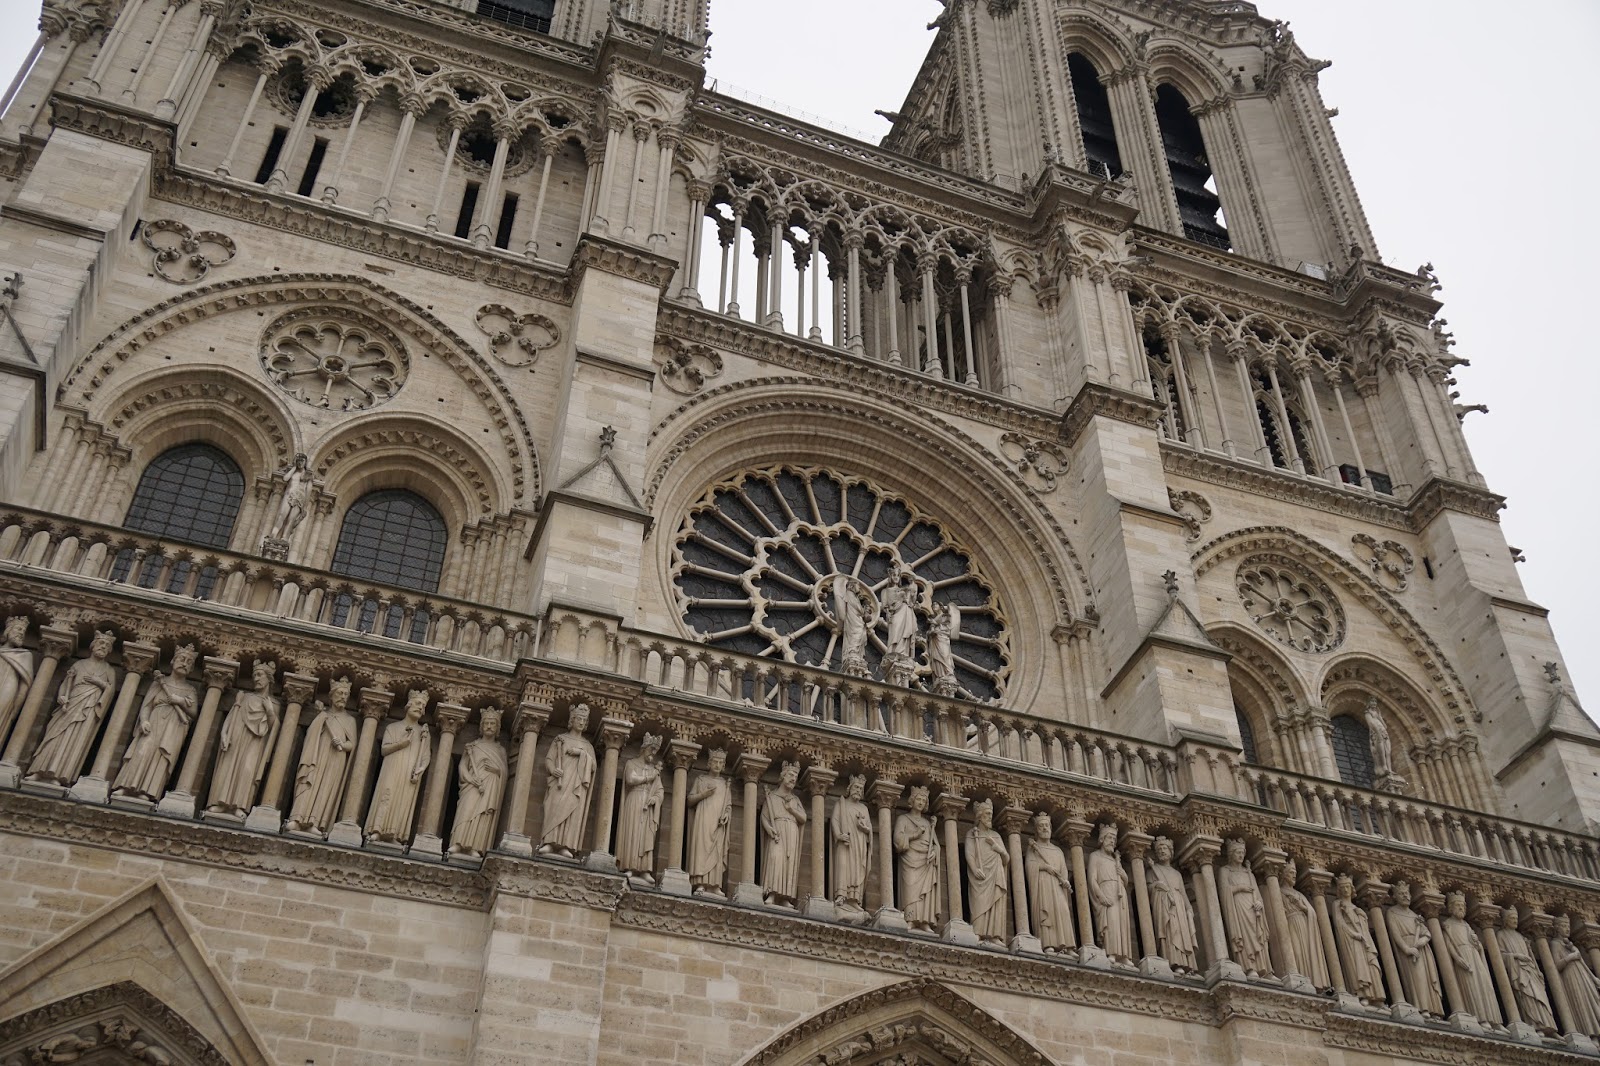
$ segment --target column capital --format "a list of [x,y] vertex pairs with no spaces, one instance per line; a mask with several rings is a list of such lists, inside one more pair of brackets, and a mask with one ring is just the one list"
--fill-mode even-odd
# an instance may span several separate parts
[[1018,805],[1013,805],[1005,808],[998,817],[997,822],[1002,830],[1008,835],[1019,835],[1024,832],[1034,817],[1034,812],[1025,807]]
[[808,795],[814,796],[825,794],[838,777],[838,772],[825,766],[815,765],[806,769],[803,776],[804,787]]
[[458,733],[467,720],[471,713],[470,709],[463,705],[441,701],[435,706],[434,713],[435,720],[441,733],[452,734]]
[[1094,828],[1093,824],[1074,813],[1062,820],[1059,835],[1061,839],[1067,842],[1069,847],[1080,847],[1085,844]]
[[[316,676],[291,672],[285,674],[282,684],[283,699],[288,703],[305,703],[314,696],[319,680]],[[126,644],[124,654],[126,660]]]
[[969,803],[969,798],[953,790],[943,791],[931,805],[932,809],[941,817],[952,820],[958,820],[961,813],[965,811]]
[[682,739],[673,739],[667,742],[667,760],[670,766],[675,769],[692,767],[701,749],[701,745],[693,741]]
[[1391,885],[1372,875],[1364,875],[1360,877],[1356,892],[1356,897],[1365,908],[1384,907],[1390,900]]
[[1310,896],[1323,896],[1327,894],[1332,884],[1333,876],[1332,872],[1318,867],[1308,866],[1301,871],[1298,886],[1299,890]]
[[237,676],[240,665],[238,661],[221,657],[206,656],[203,662],[203,677],[205,685],[209,688],[224,688],[232,684]]
[[[1519,928],[1529,936],[1546,938],[1552,935],[1554,924],[1552,916],[1539,907],[1532,905],[1526,918],[1520,921]],[[1590,923],[1585,923],[1580,929],[1587,931],[1596,928]],[[1579,943],[1578,936],[1579,930],[1574,929],[1574,942]],[[1590,936],[1585,939],[1595,940],[1600,938]],[[1580,942],[1579,946],[1588,947]]]
[[159,662],[160,648],[156,645],[135,641],[124,641],[122,647],[122,663],[125,670],[133,674],[145,674],[152,670]]
[[1469,909],[1468,918],[1471,925],[1480,930],[1486,927],[1495,927],[1499,925],[1502,908],[1486,900],[1479,900]]
[[1588,920],[1575,924],[1572,930],[1572,939],[1577,946],[1587,951],[1600,948],[1600,925]]
[[71,654],[75,649],[77,641],[77,632],[72,628],[54,623],[51,623],[40,627],[40,651],[47,658],[59,659]]
[[870,786],[869,791],[875,807],[881,809],[894,807],[904,792],[904,786],[895,779],[884,777],[878,777]]
[[362,718],[380,720],[388,715],[395,693],[388,690],[375,687],[366,687],[361,690],[359,698],[359,708]]
[[771,763],[770,759],[764,756],[752,753],[743,753],[735,760],[734,771],[743,781],[752,783],[758,780]]
[[1221,854],[1223,843],[1221,838],[1207,834],[1195,834],[1186,839],[1178,851],[1177,857],[1180,867],[1187,872],[1193,872],[1201,866],[1213,864]]
[[621,748],[633,730],[633,722],[621,718],[606,716],[600,721],[599,738],[606,749],[616,750]]
[[1414,908],[1430,921],[1437,919],[1444,908],[1444,896],[1437,889],[1430,886],[1419,886],[1414,894]]
[[530,732],[538,734],[548,722],[552,709],[550,702],[529,701],[525,698],[519,705],[515,713],[514,727],[515,737],[519,742]]
[[1250,856],[1250,863],[1256,873],[1261,876],[1275,878],[1280,877],[1288,861],[1288,856],[1283,850],[1259,844]]

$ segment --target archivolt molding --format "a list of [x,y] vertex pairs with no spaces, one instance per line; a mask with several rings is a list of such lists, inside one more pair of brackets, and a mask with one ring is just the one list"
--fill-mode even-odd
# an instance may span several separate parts
[[109,402],[99,420],[136,456],[153,428],[171,420],[182,420],[191,432],[196,418],[206,419],[213,429],[232,429],[234,437],[248,442],[256,450],[252,456],[235,455],[236,460],[248,459],[256,474],[265,474],[289,464],[301,446],[295,424],[279,401],[254,381],[226,367],[164,367],[133,380]]
[[1269,709],[1279,717],[1306,703],[1306,690],[1291,665],[1256,636],[1228,623],[1207,629],[1207,634],[1215,643],[1233,656],[1230,665],[1237,665],[1263,692],[1270,693],[1276,704]]
[[85,1060],[108,1062],[152,1063],[156,1066],[229,1066],[229,1060],[178,1012],[133,981],[121,981],[59,1000],[0,1023],[0,1063],[52,1063]]
[[435,458],[449,471],[461,498],[457,503],[457,527],[464,526],[477,519],[511,509],[496,481],[493,462],[468,440],[442,424],[424,418],[405,415],[378,415],[346,427],[323,444],[311,461],[316,476],[332,494],[341,495],[341,482],[360,477],[377,464],[393,468],[395,459],[405,466],[413,466],[418,452]]
[[[978,1066],[1052,1066],[1051,1061],[1008,1026],[940,982],[925,977],[874,989],[835,1005],[794,1026],[747,1059],[742,1066],[841,1066],[848,1063],[923,1062],[915,1052],[922,1049],[949,1061]],[[913,1053],[903,1058],[889,1058],[900,1051]]]
[[87,409],[106,382],[131,357],[170,332],[220,314],[252,308],[306,304],[324,307],[335,303],[385,322],[417,348],[434,355],[456,372],[493,419],[510,468],[512,491],[507,506],[534,501],[541,491],[537,453],[525,415],[503,379],[476,349],[425,308],[360,276],[306,273],[269,277],[254,277],[219,282],[154,305],[115,328],[84,357],[62,383],[62,394],[77,393],[78,402]]
[[1353,653],[1335,660],[1324,672],[1319,682],[1320,703],[1331,713],[1337,705],[1362,704],[1373,694],[1395,712],[1390,720],[1397,720],[1405,734],[1403,750],[1457,738],[1462,732],[1456,724],[1443,721],[1426,696],[1391,668],[1369,656]]
[[1352,564],[1321,544],[1286,526],[1256,526],[1233,531],[1206,543],[1193,553],[1196,580],[1223,562],[1252,554],[1275,552],[1295,559],[1348,594],[1378,617],[1391,633],[1406,646],[1433,684],[1448,711],[1454,715],[1471,715],[1474,720],[1480,717],[1462,680],[1439,646],[1410,612],[1391,594]]
[[[652,447],[675,424],[686,420],[698,407],[714,408],[683,430],[665,451],[658,451],[643,498],[651,509],[670,469],[702,440],[724,428],[750,418],[798,417],[803,421],[845,413],[883,436],[897,438],[902,453],[936,456],[977,480],[986,500],[998,507],[1009,526],[1023,535],[1035,559],[1044,567],[1061,622],[1097,617],[1088,576],[1061,526],[1018,472],[971,437],[946,422],[925,415],[915,423],[860,400],[865,399],[896,405],[896,399],[864,388],[849,397],[805,377],[755,378],[709,390],[686,401],[663,419],[651,432]],[[1054,556],[1059,550],[1069,561],[1077,582],[1070,590],[1057,567]],[[1048,545],[1037,530],[1047,528],[1055,545]],[[1003,490],[994,475],[1002,477],[1010,491]],[[796,394],[805,388],[811,395]]]

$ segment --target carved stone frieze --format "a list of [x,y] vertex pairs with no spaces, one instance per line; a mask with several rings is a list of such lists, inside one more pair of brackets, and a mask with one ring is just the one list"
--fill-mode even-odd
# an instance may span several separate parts
[[195,231],[182,222],[170,219],[159,219],[147,222],[141,228],[141,240],[153,253],[152,268],[159,277],[175,284],[192,284],[204,279],[212,267],[224,265],[235,257],[237,250],[235,242],[224,234],[209,230]]
[[7,1066],[80,1061],[149,1063],[153,1066],[228,1066],[229,1060],[179,1013],[133,981],[121,981],[68,997],[0,1022],[0,1062]]
[[1084,385],[1070,403],[1061,421],[1060,438],[1067,448],[1072,448],[1095,417],[1103,417],[1141,427],[1152,429],[1158,425],[1164,413],[1164,406],[1152,398],[1093,383]]

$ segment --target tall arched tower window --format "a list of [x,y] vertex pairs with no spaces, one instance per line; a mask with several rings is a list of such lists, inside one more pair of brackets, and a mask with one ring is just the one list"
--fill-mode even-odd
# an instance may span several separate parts
[[[244,493],[244,476],[230,455],[211,445],[195,442],[168,449],[150,462],[141,475],[124,522],[127,528],[168,540],[217,549],[228,547]],[[168,568],[165,556],[149,556],[141,562],[136,584],[152,589],[159,583],[167,592],[189,592],[201,599],[208,598],[215,580],[215,568],[205,567],[190,590],[192,561],[180,558]],[[127,549],[117,556],[111,575],[113,581],[127,580],[132,572],[136,555]]]
[[1116,178],[1124,172],[1117,144],[1109,96],[1093,63],[1081,54],[1075,52],[1068,55],[1068,67],[1073,95],[1076,102],[1088,168],[1092,173],[1107,179]]
[[[420,496],[407,490],[379,490],[360,497],[346,512],[330,569],[343,575],[433,594],[438,589],[448,537],[444,520],[436,509]],[[360,629],[370,632],[380,605],[374,599],[361,601]],[[402,612],[390,610],[382,628],[385,636],[401,637]],[[407,638],[417,642],[425,635],[428,619],[425,611],[417,610]],[[343,625],[355,601],[345,593],[335,606],[333,624]]]
[[1235,710],[1237,724],[1240,734],[1243,759],[1246,763],[1255,764],[1259,762],[1258,753],[1253,728],[1247,716],[1241,707],[1236,703]]
[[1372,760],[1370,731],[1364,722],[1355,716],[1343,714],[1332,718],[1331,727],[1333,752],[1340,779],[1347,784],[1363,788],[1372,788],[1374,784],[1374,765]]
[[1221,214],[1221,202],[1215,190],[1214,176],[1208,161],[1200,125],[1183,94],[1171,84],[1162,84],[1156,92],[1156,114],[1185,237],[1222,249],[1231,249],[1231,242]]

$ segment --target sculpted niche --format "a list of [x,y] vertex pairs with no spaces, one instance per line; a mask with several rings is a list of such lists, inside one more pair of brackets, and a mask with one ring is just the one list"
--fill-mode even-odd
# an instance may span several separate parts
[[6,728],[20,711],[34,676],[33,653],[24,645],[30,620],[25,616],[13,616],[6,619],[3,632],[3,643],[0,647],[0,733]]
[[722,898],[725,894],[732,802],[731,788],[725,774],[726,752],[719,748],[708,753],[708,769],[697,777],[685,798],[691,814],[687,854],[687,870],[694,894]]
[[569,711],[568,730],[553,739],[546,755],[547,789],[545,797],[543,829],[539,853],[571,858],[583,850],[592,788],[596,771],[596,756],[592,745],[584,735],[588,726],[590,711],[586,704],[578,703]]
[[1162,835],[1154,840],[1153,857],[1146,867],[1152,921],[1158,952],[1176,972],[1194,972],[1198,969],[1195,919],[1182,874],[1172,863],[1174,848],[1172,840]]
[[937,929],[941,913],[940,896],[941,855],[933,817],[928,816],[929,790],[924,786],[912,786],[908,799],[908,810],[899,814],[895,823],[893,844],[898,860],[900,906],[909,928],[930,933]]
[[796,898],[801,857],[802,831],[807,819],[804,803],[796,792],[800,768],[797,762],[786,762],[781,766],[779,787],[766,792],[759,818],[764,847],[762,867],[764,898],[769,904],[792,906]]
[[385,725],[380,744],[382,761],[365,827],[366,839],[393,845],[405,843],[409,840],[423,776],[431,760],[430,728],[421,719],[426,709],[429,693],[425,690],[410,690],[403,718]]
[[508,772],[508,759],[504,748],[499,741],[501,714],[497,708],[487,707],[480,712],[479,735],[466,745],[460,757],[457,804],[449,846],[449,855],[470,858],[480,858],[491,846],[499,815]]
[[646,733],[642,739],[640,753],[626,761],[622,770],[622,799],[618,815],[615,857],[619,871],[639,883],[654,884],[655,851],[664,797],[660,751],[663,739],[660,734]]
[[111,631],[95,632],[88,656],[73,662],[68,668],[58,689],[55,709],[29,765],[28,781],[70,786],[75,782],[101,722],[110,706],[115,690],[116,676],[107,659],[114,647],[115,637]]
[[357,723],[348,708],[352,684],[348,677],[342,677],[331,683],[328,703],[316,702],[317,712],[307,730],[302,746],[295,778],[292,805],[285,827],[286,831],[325,835],[337,816],[357,736]]
[[1114,961],[1127,962],[1133,959],[1132,930],[1128,899],[1129,879],[1116,852],[1118,833],[1117,826],[1107,824],[1098,831],[1098,847],[1087,856],[1086,871],[1091,907],[1098,938],[1098,946]]
[[1033,818],[1034,835],[1030,841],[1025,859],[1025,868],[1033,929],[1046,953],[1056,954],[1072,950],[1076,945],[1072,922],[1073,911],[1069,861],[1062,848],[1054,842],[1052,818],[1047,811],[1039,811]]
[[841,917],[848,921],[865,920],[865,891],[870,869],[873,835],[871,815],[864,801],[866,778],[862,775],[852,775],[848,781],[845,795],[836,801],[829,819],[829,833],[832,856],[832,873],[831,897]]
[[279,702],[271,693],[277,665],[269,661],[257,661],[252,669],[253,691],[239,691],[221,730],[216,767],[212,780],[207,813],[243,817],[255,800],[280,724]]
[[111,792],[112,797],[153,802],[161,797],[195,715],[199,698],[196,688],[187,678],[197,659],[196,649],[188,645],[175,649],[168,673],[154,675],[144,698],[131,739]]
[[972,926],[981,943],[1004,945],[1006,936],[1009,898],[1008,879],[1008,855],[1005,842],[993,826],[993,803],[985,798],[974,805],[974,825],[967,833],[964,846],[968,884],[968,899]]

